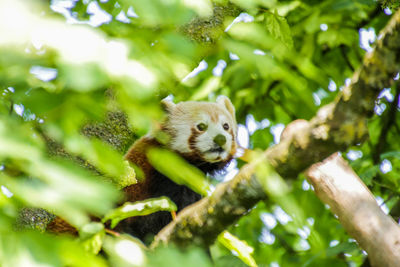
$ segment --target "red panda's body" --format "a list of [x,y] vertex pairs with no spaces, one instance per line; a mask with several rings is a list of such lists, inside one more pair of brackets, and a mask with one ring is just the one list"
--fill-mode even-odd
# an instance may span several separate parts
[[[157,171],[149,162],[146,155],[149,148],[154,147],[163,147],[177,153],[187,161],[207,174],[212,174],[221,170],[230,162],[236,150],[236,138],[237,128],[234,107],[228,98],[220,97],[216,103],[187,101],[176,104],[169,101],[162,102],[167,112],[167,118],[160,129],[170,137],[166,145],[162,145],[151,135],[145,136],[136,141],[125,155],[125,159],[140,168],[144,176],[138,183],[124,188],[126,200],[132,202],[162,196],[168,196],[177,206],[178,212],[187,206],[199,200],[201,196],[184,185],[179,185]],[[172,220],[170,212],[157,212],[146,216],[131,218],[121,221],[115,230],[131,234],[145,241],[147,237],[157,234],[160,230]],[[47,227],[48,231],[55,233],[67,233],[77,235],[77,230],[61,218],[57,217]]]
[[[198,102],[182,102],[177,104],[167,101],[162,101],[167,111],[167,118],[161,129],[171,138],[164,147],[178,153],[191,164],[208,174],[212,174],[223,169],[231,160],[236,150],[236,135],[237,127],[233,107],[229,99],[222,96],[216,103]],[[199,200],[201,196],[185,186],[177,184],[154,169],[147,159],[146,155],[148,148],[161,146],[155,138],[149,135],[141,138],[133,144],[125,156],[126,159],[140,168],[144,176],[142,181],[125,189],[126,196],[128,201],[136,201],[154,197],[167,196],[177,205],[179,211],[185,207]],[[117,230],[127,232],[143,240],[148,236],[155,235],[167,224],[172,220],[170,212],[158,212],[151,215],[129,219],[120,223]]]

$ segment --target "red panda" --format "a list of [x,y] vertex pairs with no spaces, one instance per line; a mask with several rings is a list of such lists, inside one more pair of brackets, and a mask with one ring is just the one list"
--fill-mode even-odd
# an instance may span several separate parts
[[[184,185],[178,185],[154,169],[146,157],[147,150],[152,147],[164,147],[179,154],[187,161],[207,174],[213,174],[224,169],[234,156],[237,146],[236,140],[237,132],[237,126],[234,107],[229,99],[224,96],[220,96],[215,103],[189,101],[176,104],[168,100],[163,100],[162,104],[166,111],[167,116],[161,127],[162,131],[170,137],[166,145],[161,145],[153,135],[146,135],[135,142],[125,155],[125,159],[140,168],[144,176],[139,183],[124,188],[127,201],[137,201],[155,197],[167,196],[177,205],[178,211],[199,200],[201,196]],[[127,219],[119,223],[116,229],[119,232],[129,233],[143,241],[157,233],[172,220],[170,213],[161,211],[145,216]],[[46,227],[48,231],[55,233],[62,233],[77,234],[77,230],[61,218],[57,217]]]
[[[163,100],[162,104],[166,111],[167,117],[160,129],[169,136],[169,140],[165,147],[181,155],[186,161],[195,166],[207,174],[212,174],[221,170],[231,161],[236,150],[237,145],[236,141],[237,129],[234,106],[226,96],[220,96],[215,103],[189,101],[176,104],[168,100]],[[177,205],[178,212],[185,207],[199,200],[201,196],[185,186],[176,184],[153,168],[146,157],[146,151],[151,147],[161,146],[154,136],[148,135],[136,141],[125,155],[125,159],[141,168],[145,177],[143,181],[125,188],[125,192],[128,201],[136,201],[154,197],[167,196]],[[150,215],[125,220],[117,227],[119,231],[130,233],[144,241],[148,235],[155,235],[167,224],[171,221],[171,214],[167,212],[157,212]]]

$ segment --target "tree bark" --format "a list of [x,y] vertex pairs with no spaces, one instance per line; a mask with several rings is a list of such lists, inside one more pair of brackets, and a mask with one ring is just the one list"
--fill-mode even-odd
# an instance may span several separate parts
[[373,115],[376,98],[382,89],[391,85],[394,81],[393,79],[400,69],[400,11],[397,11],[380,34],[381,38],[377,42],[374,51],[366,54],[360,69],[354,73],[350,84],[344,88],[335,101],[320,109],[315,117],[311,119],[309,125],[303,124],[300,131],[293,132],[290,137],[284,140],[279,144],[266,151],[269,161],[281,176],[287,178],[296,178],[298,173],[304,170],[312,164],[320,161],[337,151],[343,150],[354,144],[361,143],[368,137],[367,118]]
[[171,242],[182,247],[186,247],[193,244],[206,247],[213,243],[220,233],[242,216],[260,200],[266,198],[266,195],[261,184],[256,177],[255,173],[257,167],[257,163],[251,163],[241,168],[239,173],[232,181],[218,185],[212,195],[201,200],[181,211],[176,219],[161,230],[150,247],[154,248],[163,243],[165,244]]
[[385,214],[377,204],[373,195],[361,180],[342,157],[336,153],[320,163],[314,164],[306,171],[306,175],[313,186],[316,194],[323,202],[329,205],[338,218],[344,228],[359,244],[368,254],[372,266],[399,266],[400,262],[400,228],[391,217]]
[[[262,158],[266,164],[271,164],[282,177],[293,178],[313,164],[321,161],[336,151],[341,151],[355,144],[363,142],[368,136],[367,120],[373,113],[375,100],[382,89],[393,83],[393,79],[400,68],[400,9],[393,16],[381,33],[373,52],[366,55],[360,69],[353,75],[351,83],[343,89],[334,102],[320,109],[316,116],[309,122],[303,120],[295,121],[288,125],[283,138],[279,144],[266,150]],[[214,194],[198,203],[188,207],[180,213],[175,221],[165,227],[155,238],[152,247],[171,242],[182,245],[192,242],[198,245],[207,246],[212,244],[216,238],[228,225],[232,224],[241,216],[247,213],[245,202],[255,204],[266,196],[255,173],[255,168],[250,164],[243,167],[239,174],[228,184],[218,186]],[[229,212],[218,206],[222,199],[237,200],[238,207],[245,207],[240,211],[236,210],[235,216],[229,216]],[[248,188],[244,191],[234,189],[242,183]],[[213,223],[208,223],[208,219],[220,221]],[[253,193],[246,194],[246,190]]]

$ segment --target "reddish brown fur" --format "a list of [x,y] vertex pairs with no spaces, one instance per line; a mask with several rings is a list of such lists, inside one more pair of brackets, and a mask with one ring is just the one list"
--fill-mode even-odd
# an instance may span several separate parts
[[191,154],[184,156],[187,158],[193,158],[200,153],[197,149],[195,145],[196,139],[200,133],[194,128],[192,128],[191,131],[191,135],[188,141],[190,150],[192,151],[192,155],[189,155]]
[[139,179],[143,181],[125,188],[124,189],[126,196],[126,201],[136,201],[143,200],[149,198],[149,187],[150,179],[145,178],[150,177],[153,169],[148,160],[146,154],[147,150],[152,147],[157,147],[161,145],[154,138],[145,136],[140,139],[133,144],[125,156],[125,159],[132,163],[137,165],[143,172],[144,177],[141,179]]

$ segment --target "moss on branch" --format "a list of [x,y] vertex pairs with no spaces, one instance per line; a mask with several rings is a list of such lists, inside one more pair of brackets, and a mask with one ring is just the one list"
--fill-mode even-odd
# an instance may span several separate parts
[[229,17],[233,18],[239,15],[241,10],[237,6],[230,3],[226,5],[220,5],[213,2],[213,15],[209,18],[206,19],[198,18],[193,19],[191,22],[185,25],[179,29],[184,35],[188,37],[192,40],[204,44],[211,44],[215,42],[223,33],[225,29],[224,26],[224,21]]

